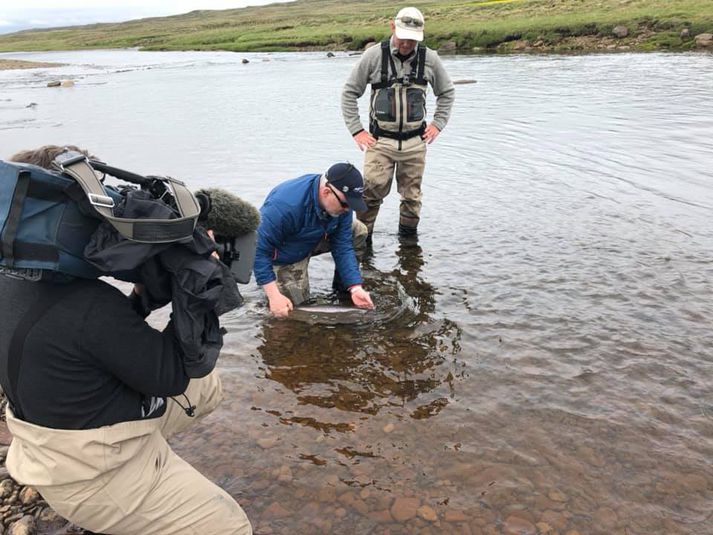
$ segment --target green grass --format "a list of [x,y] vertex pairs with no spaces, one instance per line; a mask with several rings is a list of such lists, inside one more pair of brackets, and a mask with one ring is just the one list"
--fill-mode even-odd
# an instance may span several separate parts
[[[218,50],[249,51],[362,49],[367,41],[382,39],[389,35],[388,21],[394,15],[398,5],[384,0],[300,0],[291,3],[218,11],[197,11],[172,17],[152,18],[112,24],[97,24],[81,27],[26,31],[0,36],[0,52],[14,51],[137,47],[148,50]],[[449,41],[455,42],[459,51],[469,52],[474,49],[509,50],[518,38],[541,43],[546,50],[593,49],[612,42],[639,50],[684,50],[693,47],[692,39],[680,39],[680,30],[689,26],[692,35],[713,31],[713,0],[494,0],[472,1],[445,0],[439,1],[411,0],[411,4],[420,8],[426,16],[426,43],[434,49]],[[611,39],[611,30],[618,25],[627,25],[631,35],[621,40]]]

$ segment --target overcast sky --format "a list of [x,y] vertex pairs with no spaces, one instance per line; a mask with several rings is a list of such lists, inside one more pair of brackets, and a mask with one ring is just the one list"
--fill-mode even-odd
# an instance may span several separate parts
[[227,9],[266,4],[290,0],[64,0],[60,2],[53,0],[0,0],[0,34],[23,29],[32,28],[81,25],[99,22],[115,22],[147,17],[180,14],[199,9]]

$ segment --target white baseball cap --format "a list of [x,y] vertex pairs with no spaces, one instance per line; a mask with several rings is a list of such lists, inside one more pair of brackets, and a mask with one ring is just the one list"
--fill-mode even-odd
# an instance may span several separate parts
[[416,7],[407,7],[400,10],[396,16],[394,21],[395,25],[395,34],[397,38],[408,40],[423,41],[424,18],[422,13]]

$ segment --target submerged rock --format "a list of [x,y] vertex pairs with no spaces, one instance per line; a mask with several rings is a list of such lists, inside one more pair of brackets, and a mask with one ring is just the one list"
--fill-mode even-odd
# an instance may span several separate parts
[[53,81],[51,81],[47,83],[47,87],[60,87],[61,85],[61,81],[57,80]]
[[419,507],[417,513],[419,517],[427,521],[432,522],[437,522],[438,518],[436,511],[431,507],[427,505],[422,505],[424,506]]
[[419,498],[409,497],[398,497],[394,502],[390,509],[390,513],[394,520],[400,522],[404,522],[412,518],[416,517],[419,508],[421,504]]

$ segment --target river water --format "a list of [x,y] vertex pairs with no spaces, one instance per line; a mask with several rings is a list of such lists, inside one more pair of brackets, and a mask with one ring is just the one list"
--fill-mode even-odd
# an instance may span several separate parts
[[[618,54],[614,55],[447,57],[444,63],[454,79],[476,79],[477,83],[457,86],[457,101],[449,126],[429,149],[419,246],[398,244],[396,192],[386,201],[374,235],[374,253],[363,269],[377,301],[400,284],[409,296],[408,309],[384,322],[365,325],[319,325],[268,319],[260,290],[252,283],[241,288],[248,304],[223,319],[229,334],[220,364],[226,397],[220,408],[191,431],[171,441],[178,453],[238,499],[259,533],[540,533],[713,534],[713,384],[713,54]],[[258,205],[277,182],[347,159],[360,165],[362,157],[342,124],[339,107],[340,86],[357,58],[342,54],[140,53],[132,50],[0,55],[68,63],[61,68],[0,72],[0,144],[3,155],[47,143],[83,145],[112,164],[141,172],[178,176],[193,186],[222,186]],[[327,292],[331,278],[330,260],[319,258],[312,263],[313,290]],[[75,79],[75,87],[46,88],[48,80]]]

